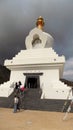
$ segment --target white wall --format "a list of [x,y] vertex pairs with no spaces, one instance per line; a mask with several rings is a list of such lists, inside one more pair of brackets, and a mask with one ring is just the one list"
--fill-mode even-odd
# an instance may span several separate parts
[[57,81],[59,80],[59,70],[58,69],[50,70],[52,69],[48,70],[44,70],[42,72],[44,73],[42,74],[44,75],[40,76],[40,83],[41,89],[44,85],[44,87],[48,86],[50,82]]
[[23,71],[11,71],[10,80],[13,81],[18,82],[16,81],[21,81],[23,85],[25,81],[25,75],[24,77]]
[[[59,70],[58,69],[54,69],[46,70],[48,69],[44,70],[38,70],[37,68],[34,70],[25,70],[27,71],[23,70],[17,71],[19,70],[15,71],[11,71],[10,80],[12,81],[16,81],[14,82],[19,81],[21,81],[23,84],[25,81],[25,80],[26,75],[25,77],[23,73],[42,73],[44,74],[40,76],[40,85],[41,87],[43,83],[45,86],[49,84],[49,82],[59,80]],[[36,69],[37,69],[37,70],[36,71]]]

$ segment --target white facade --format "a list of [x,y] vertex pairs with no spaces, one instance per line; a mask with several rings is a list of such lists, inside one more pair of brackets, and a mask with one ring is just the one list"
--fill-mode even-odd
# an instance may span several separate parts
[[[25,41],[26,49],[27,50],[22,50],[14,57],[10,60],[5,60],[4,64],[7,68],[11,70],[10,81],[10,82],[14,82],[21,81],[24,85],[26,81],[26,77],[27,79],[31,79],[33,77],[37,78],[39,82],[39,85],[42,90],[42,92],[41,99],[45,98],[46,99],[67,99],[68,94],[71,88],[66,85],[60,81],[61,76],[62,77],[65,60],[65,57],[63,56],[58,56],[54,50],[53,50],[52,46],[54,41],[51,35],[46,33],[41,30],[37,28],[34,28],[34,29],[30,31],[29,35],[27,36]],[[72,92],[70,95],[70,98],[72,98]],[[9,87],[10,89],[10,86]]]

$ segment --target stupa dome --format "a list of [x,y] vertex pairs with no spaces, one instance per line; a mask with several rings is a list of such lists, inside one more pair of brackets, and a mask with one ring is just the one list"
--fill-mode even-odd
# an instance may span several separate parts
[[41,16],[37,19],[36,23],[36,27],[30,31],[28,36],[27,36],[25,41],[26,49],[35,49],[44,48],[48,48],[53,46],[53,42],[54,40],[52,36],[50,34],[43,31],[44,21],[44,20]]

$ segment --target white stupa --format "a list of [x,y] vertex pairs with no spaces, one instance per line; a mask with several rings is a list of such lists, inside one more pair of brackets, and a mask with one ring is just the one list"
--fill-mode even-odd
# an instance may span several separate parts
[[[42,91],[41,99],[45,98],[46,99],[67,99],[68,94],[71,88],[59,80],[62,78],[64,65],[65,63],[65,57],[63,56],[58,56],[55,51],[54,51],[52,47],[53,45],[54,40],[52,36],[49,34],[43,31],[44,21],[42,17],[39,17],[37,20],[37,24],[36,22],[37,27],[36,27],[30,31],[28,35],[25,40],[26,50],[22,50],[14,57],[10,60],[5,60],[4,64],[10,71],[11,69],[10,79],[11,80],[6,83],[2,84],[0,88],[0,96],[9,96],[13,91],[14,90],[13,85],[14,82],[21,81],[22,83],[23,84],[27,84],[25,85],[29,88],[35,88],[39,87],[43,90]],[[70,95],[69,99],[72,98],[72,93],[70,93]]]

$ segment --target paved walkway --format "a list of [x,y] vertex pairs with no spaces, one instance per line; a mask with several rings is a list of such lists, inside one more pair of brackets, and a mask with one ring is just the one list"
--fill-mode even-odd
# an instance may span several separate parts
[[66,120],[64,121],[62,120],[64,116],[65,113],[57,112],[41,111],[37,111],[23,110],[19,111],[21,112],[13,113],[13,109],[0,108],[0,130],[73,130],[73,113],[69,113],[69,114]]

